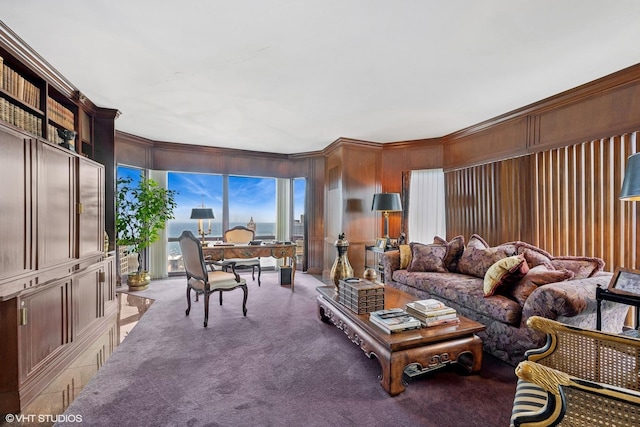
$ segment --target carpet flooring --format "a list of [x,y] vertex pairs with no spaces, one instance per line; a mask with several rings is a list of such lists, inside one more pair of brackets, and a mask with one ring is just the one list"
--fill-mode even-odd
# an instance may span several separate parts
[[[380,367],[375,359],[370,359],[338,329],[320,321],[317,315],[315,287],[323,284],[310,275],[297,272],[295,292],[278,284],[278,274],[264,272],[261,288],[246,275],[249,284],[248,311],[246,318],[241,315],[241,290],[225,293],[223,306],[219,306],[217,293],[211,299],[208,329],[203,327],[203,298],[193,303],[190,316],[186,316],[185,278],[153,281],[149,289],[134,294],[155,299],[154,303],[113,354],[66,410],[65,415],[82,415],[83,424],[94,426],[447,426],[508,426],[516,380],[513,367],[485,354],[481,373],[464,375],[453,366],[423,376],[409,383],[405,392],[392,398],[379,385]],[[74,426],[78,423],[56,423],[60,426]]]

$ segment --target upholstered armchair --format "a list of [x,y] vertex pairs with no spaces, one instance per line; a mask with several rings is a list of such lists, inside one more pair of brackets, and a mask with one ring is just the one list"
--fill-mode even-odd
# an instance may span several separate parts
[[234,270],[232,273],[221,271],[208,271],[206,267],[201,245],[200,241],[189,231],[184,231],[179,238],[179,243],[182,253],[184,266],[187,278],[187,304],[186,315],[190,315],[191,305],[191,290],[195,291],[196,295],[204,294],[204,327],[208,326],[209,302],[210,295],[215,292],[220,292],[219,297],[220,305],[222,305],[223,299],[222,293],[226,291],[231,291],[240,288],[244,292],[242,310],[245,317],[247,312],[246,305],[248,291],[245,279],[240,278]]
[[511,426],[640,426],[640,339],[609,333],[569,326],[542,317],[534,316],[527,321],[529,327],[547,334],[547,343],[543,348],[529,351],[526,360],[520,363],[515,370],[519,378],[516,390],[511,421]]

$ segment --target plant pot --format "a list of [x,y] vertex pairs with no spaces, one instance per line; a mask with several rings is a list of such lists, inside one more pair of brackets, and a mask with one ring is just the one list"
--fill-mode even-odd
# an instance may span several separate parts
[[142,271],[140,272],[133,272],[128,274],[127,283],[130,291],[137,291],[147,289],[151,280],[150,275],[147,271]]

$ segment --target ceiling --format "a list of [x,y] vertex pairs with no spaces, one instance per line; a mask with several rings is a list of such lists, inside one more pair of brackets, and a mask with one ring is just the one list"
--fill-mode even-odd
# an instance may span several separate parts
[[640,3],[636,0],[278,0],[55,0],[15,0],[3,5],[0,19],[97,105],[122,111],[115,129],[153,140],[290,154],[321,150],[340,137],[383,143],[443,136],[590,81],[640,62]]

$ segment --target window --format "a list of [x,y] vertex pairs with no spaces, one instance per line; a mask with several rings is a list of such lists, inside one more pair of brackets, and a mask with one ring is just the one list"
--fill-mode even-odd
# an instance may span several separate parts
[[267,240],[271,240],[275,239],[276,233],[276,178],[263,178],[240,176],[229,176],[228,182],[229,224],[229,229],[238,226],[246,226],[252,219],[256,225],[255,235],[256,239]]

